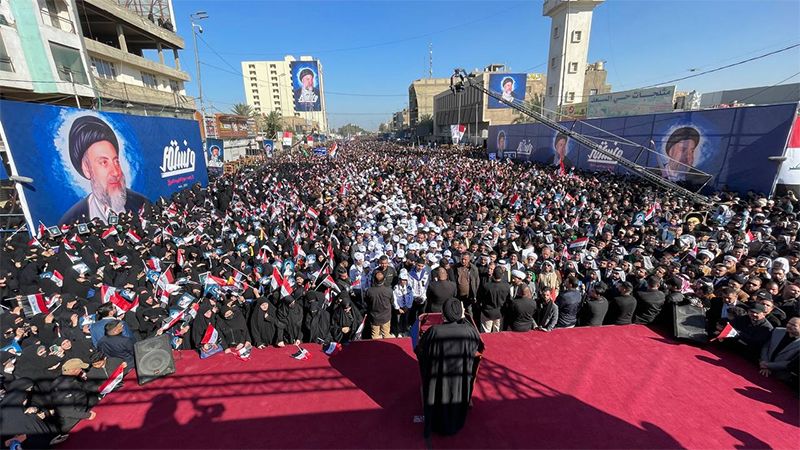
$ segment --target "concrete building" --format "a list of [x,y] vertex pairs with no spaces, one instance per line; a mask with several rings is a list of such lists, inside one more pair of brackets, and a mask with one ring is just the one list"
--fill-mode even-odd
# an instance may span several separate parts
[[736,104],[759,105],[765,105],[781,103],[796,102],[800,101],[800,83],[787,84],[771,86],[765,86],[719,91],[707,93],[703,93],[700,100],[700,108],[716,108],[722,105],[729,106]]
[[605,0],[545,0],[543,4],[543,15],[551,17],[550,44],[549,50],[547,78],[548,82],[544,104],[546,110],[551,117],[565,105],[581,102],[580,96],[584,91],[589,43],[592,20],[593,10]]
[[72,1],[60,0],[11,0],[0,1],[0,98],[23,101],[40,102],[74,106],[91,106],[94,93],[88,68],[89,66],[78,21],[78,10]]
[[[297,60],[289,54],[281,61],[242,61],[241,65],[246,103],[251,106],[256,113],[266,115],[274,111],[285,117],[297,117],[309,124],[316,123],[319,131],[327,131],[328,127],[324,89],[324,76],[322,63],[316,59],[319,73],[319,82],[321,111],[295,111],[294,96],[290,69],[291,63]],[[300,56],[299,61],[315,61],[312,56]]]
[[190,80],[189,75],[181,69],[180,50],[184,49],[184,39],[178,35],[171,0],[75,0],[96,93],[98,109],[136,114],[191,118],[196,107],[194,99],[186,95],[184,84]]
[[588,101],[589,96],[608,93],[612,92],[612,86],[606,82],[607,78],[607,72],[604,66],[606,62],[602,61],[598,61],[594,63],[586,65],[583,92],[581,98],[577,101],[584,102]]
[[403,130],[409,128],[410,124],[409,119],[409,113],[408,109],[404,108],[403,110],[398,112],[394,113],[393,118],[391,122],[391,130],[396,131]]
[[[457,94],[449,90],[436,95],[434,99],[433,132],[433,139],[438,142],[443,143],[451,142],[451,133],[450,126],[459,123],[466,125],[464,141],[479,145],[483,143],[488,134],[489,125],[508,124],[518,121],[528,121],[520,113],[511,108],[487,108],[488,96],[475,89],[468,89]],[[526,80],[525,101],[531,104],[542,101],[546,82],[544,74],[528,74]],[[475,82],[488,89],[489,75],[493,73],[506,73],[505,67],[501,65],[489,65],[475,77]]]
[[424,116],[428,115],[433,116],[434,110],[434,97],[443,92],[450,89],[450,78],[427,78],[413,81],[409,87],[409,97],[408,101],[409,107],[409,119],[411,127],[416,127],[420,119]]

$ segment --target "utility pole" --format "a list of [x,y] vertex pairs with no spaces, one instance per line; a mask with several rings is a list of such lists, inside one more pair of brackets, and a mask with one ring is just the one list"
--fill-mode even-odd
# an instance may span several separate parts
[[199,97],[201,116],[201,122],[205,134],[206,130],[205,115],[201,77],[201,72],[199,58],[199,54],[197,42],[197,30],[201,33],[203,32],[202,27],[194,22],[196,20],[200,20],[208,18],[208,14],[204,11],[200,11],[190,14],[190,19],[192,27],[194,48]]

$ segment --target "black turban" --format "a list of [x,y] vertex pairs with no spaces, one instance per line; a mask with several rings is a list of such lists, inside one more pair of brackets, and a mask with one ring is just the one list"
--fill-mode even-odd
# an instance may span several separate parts
[[314,76],[314,72],[306,67],[299,72],[299,79],[301,80],[307,75],[311,75],[312,77]]
[[113,145],[118,154],[119,152],[119,145],[116,135],[110,126],[102,120],[94,116],[83,116],[76,119],[73,123],[70,130],[68,140],[68,145],[70,158],[75,170],[85,178],[87,178],[82,169],[82,160],[85,153],[90,146],[98,142],[107,141]]
[[445,322],[455,322],[461,320],[463,315],[463,307],[460,300],[453,298],[449,298],[444,304],[442,310]]

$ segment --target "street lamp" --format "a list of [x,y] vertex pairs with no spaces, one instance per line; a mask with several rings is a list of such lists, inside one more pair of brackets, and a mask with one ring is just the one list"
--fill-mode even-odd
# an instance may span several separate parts
[[205,130],[205,115],[201,77],[198,47],[197,42],[197,32],[203,34],[203,27],[195,23],[195,21],[206,19],[210,16],[204,11],[198,11],[189,15],[192,27],[196,68],[198,87],[200,106],[203,126]]

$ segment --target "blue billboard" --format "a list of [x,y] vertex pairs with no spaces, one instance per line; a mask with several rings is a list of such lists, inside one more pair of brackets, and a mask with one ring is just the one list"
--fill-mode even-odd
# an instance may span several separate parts
[[9,151],[12,173],[32,178],[34,183],[24,184],[22,203],[30,229],[36,229],[39,222],[49,225],[90,221],[96,217],[105,223],[109,217],[126,211],[137,212],[145,205],[196,183],[206,186],[208,181],[205,159],[201,154],[203,147],[196,121],[158,117],[147,117],[22,102],[0,101],[0,122]]
[[262,143],[262,148],[266,155],[270,157],[272,156],[274,149],[274,141],[270,139],[271,140],[263,140]]
[[296,111],[321,111],[320,80],[317,61],[294,61],[290,63],[290,69],[295,107]]
[[[633,161],[673,181],[691,188],[700,188],[708,177],[695,170],[687,170],[687,164],[713,176],[706,187],[715,190],[729,190],[744,193],[750,190],[770,194],[781,163],[769,159],[783,155],[791,125],[798,105],[792,104],[669,113],[560,122],[561,125],[592,140],[609,152]],[[570,138],[538,123],[490,126],[487,152],[496,152],[499,159],[509,158],[532,161],[559,167],[596,171],[626,172],[614,160],[597,151],[587,149]]]
[[[524,101],[525,97],[527,75],[523,73],[518,74],[490,74],[489,81],[489,85],[488,89],[493,92],[501,94],[503,99],[510,102],[516,101]],[[509,106],[490,96],[488,102],[488,108],[492,109],[509,108]]]

